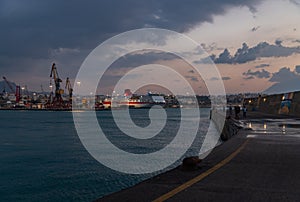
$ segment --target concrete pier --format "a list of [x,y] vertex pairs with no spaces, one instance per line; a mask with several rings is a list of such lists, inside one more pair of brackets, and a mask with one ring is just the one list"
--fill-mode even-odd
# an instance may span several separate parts
[[252,126],[254,130],[240,130],[238,134],[223,144],[215,148],[203,161],[199,163],[199,169],[192,171],[184,171],[179,168],[174,169],[170,171],[159,175],[128,189],[113,194],[97,200],[98,201],[238,201],[300,201],[300,130],[299,132],[300,121],[294,117],[283,117],[286,119],[273,119],[279,117],[266,117],[269,119],[254,119],[258,117],[250,114],[251,119],[244,122]]

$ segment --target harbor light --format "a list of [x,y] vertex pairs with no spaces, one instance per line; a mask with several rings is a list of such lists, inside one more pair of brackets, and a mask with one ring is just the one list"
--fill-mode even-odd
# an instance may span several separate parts
[[284,123],[282,126],[282,130],[283,134],[286,134],[286,127]]
[[251,121],[248,125],[249,128],[252,128],[252,124]]

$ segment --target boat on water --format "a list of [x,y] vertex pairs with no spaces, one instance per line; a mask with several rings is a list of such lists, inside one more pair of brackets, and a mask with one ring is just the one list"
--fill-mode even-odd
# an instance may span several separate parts
[[163,96],[162,95],[154,94],[150,94],[146,95],[133,95],[130,97],[126,96],[118,97],[109,97],[105,98],[102,102],[104,109],[117,108],[149,108],[153,106],[154,105],[160,105],[164,107],[166,103],[166,102]]

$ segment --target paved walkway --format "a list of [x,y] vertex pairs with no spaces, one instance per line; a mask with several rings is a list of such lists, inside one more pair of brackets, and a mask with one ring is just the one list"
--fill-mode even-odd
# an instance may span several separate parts
[[98,200],[101,201],[235,201],[239,202],[244,201],[300,201],[300,133],[291,132],[279,133],[273,131],[262,133],[260,129],[256,131],[240,131],[239,134],[220,146],[214,149],[212,153],[200,163],[201,168],[196,171],[185,172],[177,168],[145,181],[131,188],[110,195]]

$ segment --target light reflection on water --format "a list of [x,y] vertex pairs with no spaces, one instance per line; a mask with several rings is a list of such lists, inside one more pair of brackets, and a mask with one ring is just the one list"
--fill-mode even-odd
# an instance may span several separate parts
[[[1,171],[0,180],[2,184],[0,197],[0,201],[42,201],[46,199],[48,201],[91,201],[108,194],[134,185],[139,182],[153,176],[151,175],[130,175],[116,172],[104,166],[92,158],[82,145],[76,132],[72,118],[72,112],[34,111],[0,111],[1,120],[0,125],[1,132],[0,145],[0,159]],[[137,144],[126,137],[120,135],[117,129],[113,127],[113,120],[108,111],[97,112],[97,116],[100,123],[106,130],[111,139],[122,148],[132,152],[141,153],[146,151],[150,152],[164,146],[163,144],[157,144],[161,141],[170,140],[180,121],[180,117],[177,109],[168,109],[170,117],[164,132],[166,135],[157,136],[158,143],[141,144]],[[199,147],[202,143],[201,134],[205,134],[209,124],[209,109],[201,109],[201,120],[199,124],[199,135],[186,155],[194,155],[199,153]],[[144,127],[149,124],[149,120],[147,110],[141,109],[130,115],[137,126]],[[190,121],[194,117],[189,117]],[[80,109],[77,113],[81,113]],[[176,145],[180,147],[183,145]],[[109,151],[107,151],[109,157]]]
[[299,133],[300,125],[300,120],[294,119],[254,119],[250,120],[244,121],[245,125],[249,128],[255,133],[259,133],[267,135],[270,134],[287,135],[285,134],[291,135]]
[[286,133],[285,127],[286,129],[285,124],[282,125],[282,130],[283,134],[287,134]]

